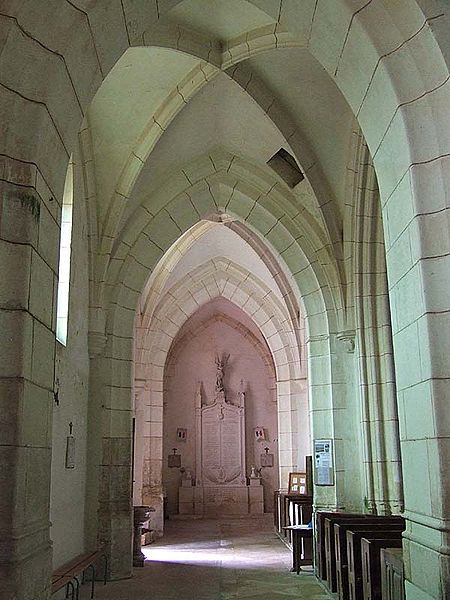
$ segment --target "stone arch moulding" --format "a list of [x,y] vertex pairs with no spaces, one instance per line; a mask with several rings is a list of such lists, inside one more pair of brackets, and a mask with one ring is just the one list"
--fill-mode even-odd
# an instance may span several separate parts
[[276,381],[276,374],[275,365],[270,350],[265,342],[261,342],[248,328],[239,321],[224,312],[218,312],[217,314],[202,322],[200,326],[193,329],[187,329],[179,339],[174,341],[167,357],[166,364],[166,368],[172,368],[177,358],[181,348],[188,337],[195,336],[208,327],[211,322],[218,321],[226,323],[243,334],[242,335],[249,339],[260,357],[270,373],[270,379],[272,383],[271,388],[275,393]]
[[[291,274],[274,256],[269,247],[244,224],[235,220],[230,220],[222,215],[215,216],[223,221],[223,225],[229,228],[239,235],[254,250],[270,272],[275,286],[279,289],[287,308],[297,340],[301,365],[306,364],[305,339],[301,332],[304,327],[304,322],[299,300],[296,291],[297,285]],[[204,233],[214,226],[215,220],[210,221],[200,221],[185,233],[179,239],[160,261],[157,268],[153,270],[142,293],[139,310],[142,320],[141,327],[149,326],[155,307],[160,301],[162,292],[173,269],[180,260]]]
[[[113,253],[114,240],[120,235],[120,218],[127,201],[131,196],[135,184],[147,158],[166,129],[188,100],[221,71],[213,65],[208,63],[199,63],[157,108],[123,165],[121,173],[108,207],[106,218],[99,241],[99,258],[96,271],[96,279],[101,282],[108,267],[108,256]],[[248,74],[240,62],[244,57],[238,57],[229,64],[237,66],[229,74],[250,96],[270,118],[282,134],[293,151],[312,188],[325,223],[330,242],[337,259],[336,263],[341,280],[345,278],[345,272],[343,268],[342,241],[334,208],[334,203],[330,201],[334,194],[327,184],[319,164],[304,135],[279,103],[256,77],[251,77],[253,84],[248,90]],[[87,160],[85,166],[90,175],[86,178],[92,182],[95,178],[93,160]],[[246,52],[245,59],[262,51],[257,44],[254,49]],[[264,51],[277,48],[277,39],[271,36],[271,41]],[[270,111],[267,105],[268,97],[272,98],[269,103]],[[287,46],[299,44],[286,43]],[[170,44],[161,46],[171,48]],[[183,169],[179,175],[185,175]],[[184,53],[190,53],[184,48]]]
[[[175,328],[180,328],[184,323],[203,303],[220,296],[225,298],[242,308],[252,319],[262,332],[273,354],[279,350],[284,354],[285,362],[276,362],[277,379],[304,377],[304,370],[301,366],[299,351],[294,334],[294,325],[291,321],[286,308],[271,289],[247,270],[225,258],[217,257],[197,268],[166,292],[151,315],[140,315],[140,335],[138,339],[142,339],[142,346],[137,345],[135,360],[150,377],[154,368],[163,368],[165,361],[159,362],[158,351],[164,349],[164,353],[173,340]],[[273,319],[275,322],[272,327],[268,326]],[[289,369],[282,369],[283,364]]]
[[349,232],[345,237],[353,249],[346,254],[351,257],[351,270],[353,281],[353,301],[355,306],[354,325],[357,343],[361,418],[362,451],[363,455],[366,505],[369,511],[379,514],[389,514],[403,512],[403,485],[399,430],[398,407],[392,344],[391,310],[389,304],[384,235],[379,194],[375,173],[367,145],[361,133],[355,130],[353,137],[353,148],[350,155],[348,195],[355,200],[349,204],[346,222]]
[[[310,369],[313,361],[320,364],[324,379],[317,368],[312,377],[318,385],[310,388],[311,402],[320,396],[320,406],[317,411],[312,408],[312,421],[317,435],[335,438],[334,427],[333,387],[326,374],[333,371],[335,361],[330,360],[330,331],[335,333],[338,320],[335,307],[341,303],[339,279],[330,260],[319,261],[317,256],[330,257],[328,247],[304,210],[293,207],[283,187],[279,188],[269,176],[262,177],[260,170],[250,168],[245,161],[220,154],[207,161],[200,161],[196,169],[219,165],[208,180],[195,178],[195,169],[189,172],[196,182],[185,189],[163,190],[152,199],[160,209],[155,216],[146,209],[136,215],[134,224],[130,221],[121,240],[117,242],[109,273],[111,281],[106,284],[109,306],[107,327],[107,344],[103,372],[102,402],[104,407],[105,437],[103,443],[116,444],[114,440],[108,441],[110,428],[118,426],[124,438],[131,434],[125,420],[123,407],[130,407],[132,367],[131,350],[136,307],[149,275],[163,255],[186,231],[201,220],[200,214],[224,216],[225,208],[231,219],[241,220],[249,231],[253,231],[282,257],[302,293],[305,318],[308,334]],[[117,514],[119,523],[128,518],[128,513],[120,507],[119,501],[111,502],[105,493],[105,501],[100,503],[99,517],[99,530],[110,528]],[[337,506],[337,495],[346,491],[341,482],[337,486],[324,490],[319,495],[324,506]],[[120,554],[118,560],[120,568],[127,568]],[[105,464],[101,469],[114,470],[116,466]],[[241,181],[246,171],[248,180],[244,185]],[[113,556],[117,556],[117,544],[111,550]]]
[[[147,279],[145,266],[151,270],[178,238],[201,220],[223,221],[248,241],[252,238],[246,232],[252,232],[280,255],[287,267],[286,272],[291,274],[294,285],[301,290],[300,300],[305,314],[311,315],[327,312],[331,331],[336,331],[343,324],[345,307],[340,274],[329,242],[305,207],[299,206],[294,196],[270,172],[268,168],[263,169],[242,158],[218,148],[164,177],[164,182],[150,198],[143,198],[139,207],[129,220],[113,246],[110,263],[103,286],[105,307],[110,303],[117,304],[117,294],[121,293],[116,283],[121,276],[136,270],[133,264],[139,261],[142,266],[140,282]],[[308,333],[313,335],[328,332],[328,326],[319,325]],[[145,255],[140,252],[145,247]]]

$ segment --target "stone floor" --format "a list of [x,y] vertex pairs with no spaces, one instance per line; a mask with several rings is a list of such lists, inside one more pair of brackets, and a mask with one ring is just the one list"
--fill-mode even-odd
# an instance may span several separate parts
[[[197,520],[193,521],[175,520],[167,522],[166,534],[163,539],[143,549],[147,559],[144,568],[136,569],[133,579],[96,586],[95,597],[99,600],[230,600],[234,599],[283,600],[290,598],[310,600],[326,600],[330,598],[311,572],[302,573],[298,576],[289,572],[291,565],[291,553],[279,540],[273,531],[272,518],[262,517],[249,520],[234,519],[222,520]],[[84,599],[89,597],[86,585],[79,597]]]

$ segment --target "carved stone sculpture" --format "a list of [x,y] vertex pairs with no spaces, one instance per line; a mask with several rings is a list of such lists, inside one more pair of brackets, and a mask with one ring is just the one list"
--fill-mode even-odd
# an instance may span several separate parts
[[220,359],[218,355],[216,355],[215,360],[217,369],[216,372],[216,377],[215,390],[216,394],[223,394],[225,390],[224,389],[224,383],[223,383],[225,368],[229,359],[230,354]]

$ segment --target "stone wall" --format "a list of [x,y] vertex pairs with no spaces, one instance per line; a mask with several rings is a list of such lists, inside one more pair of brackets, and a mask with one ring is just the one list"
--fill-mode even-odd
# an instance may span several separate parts
[[[74,556],[83,552],[85,548],[85,506],[87,463],[87,433],[89,381],[88,324],[86,318],[89,304],[87,226],[86,204],[84,199],[80,165],[74,164],[75,191],[73,217],[68,334],[66,347],[56,341],[55,386],[57,397],[53,404],[52,455],[52,476],[50,517],[52,525],[51,536],[53,543],[53,564],[54,568],[68,561]],[[75,446],[75,465],[73,469],[65,469],[66,447],[66,439],[69,434],[69,423],[72,423]]]

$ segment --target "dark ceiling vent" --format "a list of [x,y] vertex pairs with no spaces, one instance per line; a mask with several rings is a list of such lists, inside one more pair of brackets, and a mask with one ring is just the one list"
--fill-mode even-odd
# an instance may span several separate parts
[[294,157],[288,153],[284,148],[280,148],[280,150],[271,157],[267,163],[285,182],[290,188],[293,188],[304,179],[304,175],[299,168]]

